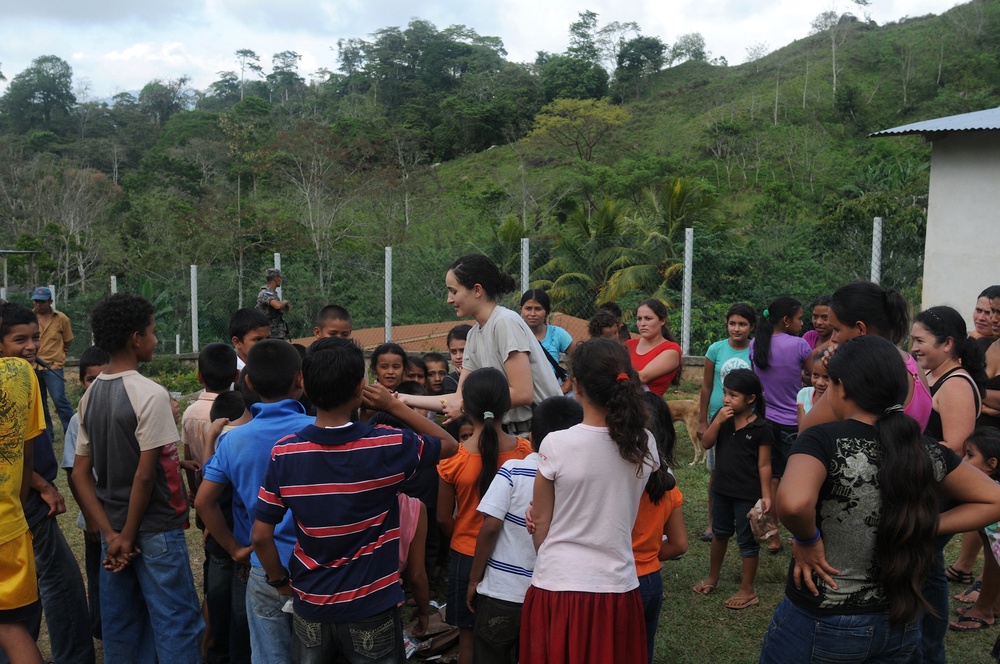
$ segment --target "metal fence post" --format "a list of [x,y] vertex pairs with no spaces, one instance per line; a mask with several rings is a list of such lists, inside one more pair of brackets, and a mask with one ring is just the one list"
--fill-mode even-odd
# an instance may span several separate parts
[[118,290],[117,289],[117,278],[115,275],[111,275],[110,280],[110,290],[111,294],[117,294]]
[[[281,269],[281,255],[278,251],[273,254],[274,264],[274,268],[280,271]],[[283,287],[279,286],[276,290],[276,295],[279,301],[283,299]]]
[[694,233],[693,228],[685,228],[684,266],[682,318],[682,346],[683,354],[688,355],[690,346],[692,295],[692,278]]
[[385,268],[384,301],[385,314],[384,325],[384,339],[385,343],[391,342],[392,338],[392,246],[387,246],[385,249]]
[[191,326],[192,352],[199,352],[199,329],[198,306],[198,274],[197,265],[190,265],[190,272],[191,313]]
[[883,220],[881,217],[874,217],[873,222],[872,251],[871,258],[871,281],[876,284],[880,283],[882,255],[882,242]]
[[58,304],[56,286],[53,284],[48,284],[48,288],[50,289],[52,297],[52,308],[57,310],[57,302]]
[[526,237],[521,238],[521,281],[522,285],[521,290],[522,293],[529,289],[530,246],[530,239]]

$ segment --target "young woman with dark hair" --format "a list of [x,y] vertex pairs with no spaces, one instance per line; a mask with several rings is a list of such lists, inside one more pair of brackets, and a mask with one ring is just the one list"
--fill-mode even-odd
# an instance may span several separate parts
[[520,314],[547,355],[546,359],[553,368],[554,373],[560,381],[563,394],[570,392],[570,383],[567,372],[558,365],[562,354],[571,354],[576,344],[571,335],[563,328],[548,323],[548,318],[551,312],[551,300],[544,289],[530,289],[524,292],[520,300]]
[[632,531],[642,493],[650,474],[660,466],[655,441],[645,426],[648,417],[641,386],[624,347],[614,341],[601,338],[580,343],[572,357],[573,390],[584,411],[583,423],[564,431],[550,432],[541,443],[533,500],[533,536],[538,555],[522,612],[520,663],[525,664],[601,664],[612,661],[624,664],[647,664],[644,614],[632,546]]
[[[864,335],[875,335],[886,339],[898,346],[909,331],[907,302],[897,289],[885,289],[875,283],[858,281],[846,285],[836,290],[830,300],[829,320],[831,329],[831,341],[834,347],[854,337]],[[928,422],[932,408],[932,400],[923,375],[912,356],[898,349],[907,369],[908,392],[902,403],[906,414],[915,419],[922,430]],[[834,417],[825,397],[819,399],[803,420],[802,429],[826,422],[833,421]]]
[[632,365],[638,373],[640,381],[648,390],[661,397],[672,384],[679,384],[681,372],[681,347],[670,333],[665,305],[659,300],[652,298],[640,303],[636,311],[636,322],[639,334],[639,339],[630,339],[624,343],[630,355]]
[[[845,661],[901,660],[920,647],[920,616],[931,608],[919,585],[935,565],[935,536],[979,528],[1000,519],[1000,487],[947,448],[923,436],[913,419],[904,415],[901,402],[908,392],[907,372],[897,349],[889,341],[873,336],[861,336],[843,343],[828,363],[831,384],[823,398],[830,403],[836,421],[813,427],[800,434],[778,493],[779,518],[794,536],[794,559],[789,571],[785,599],[778,605],[763,644],[760,662],[810,661],[818,653]],[[937,489],[961,504],[939,514]],[[859,631],[871,635],[864,639],[853,638]]]

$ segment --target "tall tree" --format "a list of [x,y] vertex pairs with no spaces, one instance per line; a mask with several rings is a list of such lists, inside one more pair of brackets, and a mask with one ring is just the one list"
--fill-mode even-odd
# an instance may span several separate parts
[[597,41],[598,37],[597,20],[599,15],[594,12],[589,10],[578,13],[578,19],[569,26],[570,40],[567,52],[569,56],[595,64],[599,64],[600,52]]
[[61,121],[69,120],[72,108],[76,103],[76,98],[72,90],[72,68],[67,62],[54,55],[46,55],[33,59],[31,66],[12,78],[2,99],[2,107],[17,133],[22,133],[32,128],[41,128],[47,130],[57,130]]
[[623,44],[619,53],[615,75],[615,85],[623,101],[627,90],[636,99],[640,98],[643,89],[654,74],[662,69],[665,59],[666,45],[657,37],[646,37],[641,35]]
[[709,55],[704,37],[698,32],[686,34],[679,36],[670,50],[669,64],[674,64],[688,60],[703,61],[708,61]]
[[536,119],[534,128],[528,137],[533,141],[550,149],[556,148],[565,154],[588,162],[593,160],[595,148],[609,137],[616,128],[622,126],[629,119],[629,113],[623,108],[611,105],[606,100],[585,100],[559,99],[543,107]]
[[240,72],[240,100],[244,100],[246,72],[253,72],[259,76],[263,76],[263,69],[260,63],[260,58],[252,49],[240,49],[235,52],[236,59]]
[[287,50],[276,54],[272,58],[272,73],[267,75],[266,79],[272,91],[277,93],[279,100],[283,103],[288,101],[290,92],[301,89],[304,84],[304,80],[297,72],[302,56],[294,51]]

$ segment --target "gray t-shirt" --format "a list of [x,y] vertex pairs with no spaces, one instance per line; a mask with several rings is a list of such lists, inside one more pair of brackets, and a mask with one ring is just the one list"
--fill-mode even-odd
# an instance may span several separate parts
[[[484,326],[474,325],[468,334],[462,368],[471,371],[485,367],[491,367],[504,371],[504,364],[512,352],[527,352],[529,356],[533,385],[533,403],[539,403],[548,397],[561,396],[561,389],[550,364],[545,357],[538,341],[518,313],[497,305]],[[504,423],[529,421],[532,415],[530,405],[510,409],[503,419]]]
[[112,374],[101,373],[80,401],[79,416],[80,425],[76,448],[76,455],[91,457],[96,476],[96,491],[113,529],[121,530],[126,522],[132,488],[141,452],[157,450],[156,478],[147,509],[139,528],[140,532],[160,532],[184,527],[188,518],[187,495],[181,480],[177,444],[179,437],[172,413],[169,396],[165,389],[133,370]]

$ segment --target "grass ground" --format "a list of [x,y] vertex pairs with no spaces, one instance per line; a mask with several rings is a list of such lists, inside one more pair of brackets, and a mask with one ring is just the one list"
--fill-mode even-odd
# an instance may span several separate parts
[[[773,609],[782,597],[790,551],[788,547],[778,555],[762,554],[756,587],[760,600],[759,606],[740,611],[726,610],[722,604],[738,587],[740,575],[740,558],[733,542],[725,560],[718,590],[713,595],[703,596],[691,592],[692,587],[708,573],[710,545],[697,539],[707,524],[707,471],[703,465],[689,466],[693,456],[693,450],[683,426],[678,426],[675,475],[684,495],[684,514],[690,541],[689,551],[679,560],[666,563],[663,570],[664,588],[664,603],[657,632],[655,661],[664,664],[719,662],[738,664],[756,662],[760,645]],[[949,662],[978,663],[993,662],[988,653],[998,633],[997,626],[975,633],[948,633],[946,644]],[[81,532],[75,525],[77,510],[66,486],[65,475],[60,475],[58,485],[67,500],[68,512],[58,518],[60,525],[83,567],[83,540]],[[187,534],[195,580],[200,579],[203,555],[199,531],[192,527]],[[685,383],[676,398],[697,398],[693,385]],[[44,656],[49,651],[48,638],[43,626],[39,644]],[[957,555],[958,543],[955,539],[946,552],[946,560],[953,561]],[[57,458],[61,458],[61,431],[57,431]],[[964,587],[952,584],[952,595]],[[103,662],[102,653],[98,649],[98,662]]]

